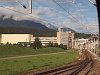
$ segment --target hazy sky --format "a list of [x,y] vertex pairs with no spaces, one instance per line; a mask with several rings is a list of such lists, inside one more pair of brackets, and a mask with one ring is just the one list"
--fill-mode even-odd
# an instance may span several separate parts
[[31,14],[28,13],[28,8],[29,10],[28,5],[29,5],[28,0],[18,0],[23,4],[27,6],[27,9],[25,9],[19,4],[21,3],[12,2],[0,2],[0,16],[3,15],[8,15],[4,18],[8,18],[11,15],[13,15],[15,20],[31,19],[32,20],[34,19],[40,21],[44,23],[50,23],[56,26],[61,27],[68,27],[74,29],[79,32],[98,32],[98,21],[97,16],[96,7],[87,0],[73,0],[73,2],[70,0],[33,0],[32,5],[33,9],[33,13]]

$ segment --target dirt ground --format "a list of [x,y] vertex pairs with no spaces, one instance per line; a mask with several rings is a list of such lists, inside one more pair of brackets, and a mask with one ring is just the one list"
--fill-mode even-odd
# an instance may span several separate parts
[[97,56],[93,55],[92,56],[94,63],[93,67],[88,75],[100,75],[100,57],[98,58]]

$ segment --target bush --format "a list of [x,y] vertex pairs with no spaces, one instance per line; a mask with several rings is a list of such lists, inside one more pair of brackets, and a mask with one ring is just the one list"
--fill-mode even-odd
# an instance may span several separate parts
[[56,43],[55,42],[54,47],[59,47],[58,43]]
[[51,42],[49,42],[49,47],[53,47],[53,43]]
[[60,44],[59,47],[65,50],[67,49],[67,45]]

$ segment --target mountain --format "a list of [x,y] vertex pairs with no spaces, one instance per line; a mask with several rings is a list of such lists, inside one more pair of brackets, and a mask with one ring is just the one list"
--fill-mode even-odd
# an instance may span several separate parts
[[7,27],[5,28],[9,27],[22,28],[27,28],[34,29],[32,28],[42,30],[46,29],[50,29],[48,28],[44,25],[40,23],[29,20],[21,20],[17,21],[11,18],[7,18],[7,19],[0,18],[0,27]]
[[[57,27],[52,25],[49,23],[45,25],[41,23],[31,20],[14,20],[12,16],[9,18],[4,19],[5,16],[3,16],[5,15],[1,16],[0,21],[0,33],[3,34],[10,34],[8,33],[13,34],[32,34],[37,37],[44,36],[44,37],[49,36],[47,37],[52,36],[57,36],[58,27],[57,29]],[[66,29],[64,26],[64,29],[63,27],[64,31],[69,31],[67,30],[71,31],[75,31],[71,29],[66,27]]]
[[70,28],[66,27],[63,27],[59,29],[60,32],[60,29],[64,31],[62,32],[66,32],[71,31],[75,33],[78,33],[76,31]]
[[49,23],[45,25],[47,26],[47,27],[54,30],[58,31],[58,27],[55,26]]
[[8,33],[13,34],[34,34],[34,36],[56,36],[56,32],[58,31],[49,28],[42,24],[38,22],[30,20],[21,20],[15,21],[17,20],[12,19],[12,17],[4,19],[4,17],[3,15],[0,19],[0,33],[5,34],[10,34]]

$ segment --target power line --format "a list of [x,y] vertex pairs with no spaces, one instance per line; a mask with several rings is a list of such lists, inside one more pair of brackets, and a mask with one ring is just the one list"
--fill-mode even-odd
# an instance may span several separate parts
[[51,0],[56,4],[66,12],[73,18],[76,19],[74,20],[80,24],[81,24],[83,23],[79,23],[81,22],[68,11],[64,8],[58,3],[54,0]]
[[[75,2],[74,4],[76,5],[80,12],[80,14],[82,14],[85,19],[88,25],[88,21],[86,17],[82,11],[81,10],[81,9],[77,3]],[[85,25],[87,31],[89,32],[89,31]]]
[[[76,24],[81,24],[77,21],[79,20],[75,21],[77,20],[74,20]],[[37,4],[44,6],[43,4],[39,3]],[[73,15],[69,13],[72,17],[73,17]],[[68,15],[64,14],[62,14],[66,16]],[[74,18],[76,19],[75,16]],[[71,17],[70,19],[72,20]],[[54,9],[54,8],[53,7],[53,9]],[[54,24],[55,24],[55,23],[54,22]]]
[[45,22],[46,22],[50,23],[48,21],[40,18],[38,18],[29,14],[27,14],[23,12],[18,11],[13,9],[1,6],[0,7],[1,7],[8,10],[14,11],[14,12],[26,15],[29,17],[33,18],[34,20],[36,18],[40,20],[41,22],[41,20]]
[[[84,27],[83,23],[82,23],[75,17],[67,10],[54,0],[51,0],[60,7],[71,16],[73,17],[71,18],[74,18],[78,23],[79,24],[80,24]],[[89,31],[87,28],[87,27],[84,28],[88,31]],[[81,8],[77,6],[79,9]],[[82,12],[81,11],[81,13],[82,13]],[[84,15],[84,17],[85,17],[85,16]],[[87,22],[87,19],[86,20]]]
[[[85,19],[88,25],[89,22],[85,15],[82,14],[84,14],[81,10],[81,9],[77,3],[74,3],[80,11],[80,12],[83,16]],[[85,26],[88,32],[90,32],[87,28],[89,27],[87,26]],[[93,25],[91,26],[95,26],[97,25]],[[92,34],[93,33],[91,33],[91,34]]]
[[[43,6],[44,7],[46,5],[39,3],[38,4]],[[50,9],[53,10],[53,9],[56,10],[54,8]],[[66,16],[68,15],[64,14],[62,14]],[[56,24],[56,23],[52,22],[55,24]],[[56,11],[57,13],[57,10]],[[58,11],[58,13],[59,13],[59,12]],[[61,13],[60,12],[60,14],[61,14]],[[58,18],[57,17],[57,19],[58,19]],[[58,25],[59,24],[57,24],[57,25]]]

